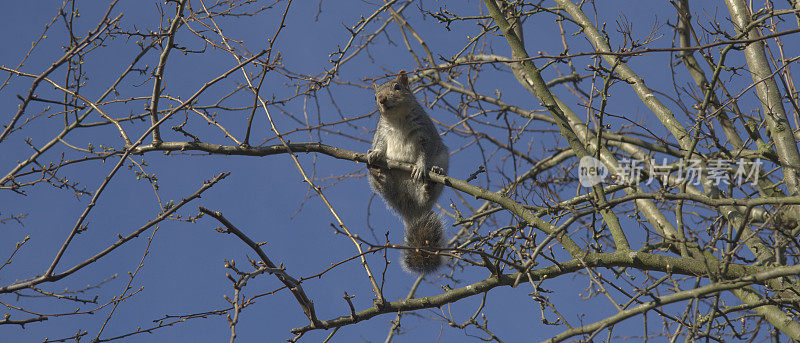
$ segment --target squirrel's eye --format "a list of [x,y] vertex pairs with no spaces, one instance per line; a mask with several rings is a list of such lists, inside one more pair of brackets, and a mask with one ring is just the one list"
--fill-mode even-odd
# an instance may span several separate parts
[[401,90],[401,85],[398,83],[397,82],[394,86],[394,90],[398,91]]

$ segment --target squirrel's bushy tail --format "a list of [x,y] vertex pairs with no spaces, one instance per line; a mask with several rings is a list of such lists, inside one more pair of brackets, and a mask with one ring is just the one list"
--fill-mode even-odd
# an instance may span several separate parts
[[443,243],[443,229],[441,218],[436,214],[432,212],[428,212],[418,217],[405,220],[406,231],[405,240],[405,244],[411,248],[403,251],[402,264],[405,269],[420,274],[426,274],[434,271],[440,267],[442,263],[442,256],[436,253],[438,249],[442,247]]

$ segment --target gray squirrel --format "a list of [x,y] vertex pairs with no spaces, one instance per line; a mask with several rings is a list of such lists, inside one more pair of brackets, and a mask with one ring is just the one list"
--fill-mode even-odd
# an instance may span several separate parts
[[[404,250],[401,263],[406,270],[421,274],[425,274],[436,270],[442,263],[442,256],[431,252],[442,247],[444,235],[441,218],[431,210],[443,189],[443,185],[429,181],[427,172],[432,171],[443,175],[447,173],[449,162],[449,153],[429,116],[415,98],[409,86],[408,78],[404,71],[400,71],[396,79],[374,87],[377,106],[381,114],[372,144],[372,148],[367,155],[369,167],[368,179],[371,187],[383,197],[388,207],[395,211],[403,220],[405,227],[405,244],[413,249]],[[410,163],[414,165],[412,172],[375,168],[375,162],[387,160]]]

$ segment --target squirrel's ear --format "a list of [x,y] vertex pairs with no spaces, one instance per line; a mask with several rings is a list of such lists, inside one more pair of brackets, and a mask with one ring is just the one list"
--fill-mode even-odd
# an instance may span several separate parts
[[398,75],[397,77],[397,81],[404,87],[409,89],[408,78],[405,71],[404,70],[400,70]]
[[373,90],[376,91],[377,91],[378,87],[378,85],[374,83],[372,83]]

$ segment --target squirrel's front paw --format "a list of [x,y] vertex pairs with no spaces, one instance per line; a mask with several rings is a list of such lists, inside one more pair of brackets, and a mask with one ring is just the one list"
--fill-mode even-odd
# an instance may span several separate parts
[[431,171],[434,173],[441,175],[445,175],[445,173],[444,169],[438,166],[433,166],[432,168],[431,166]]
[[414,165],[414,166],[411,173],[412,178],[416,180],[424,180],[428,177],[427,172],[428,170],[423,163],[418,163]]
[[381,160],[385,160],[385,152],[381,150],[368,150],[367,155],[367,160],[368,164],[372,165]]

